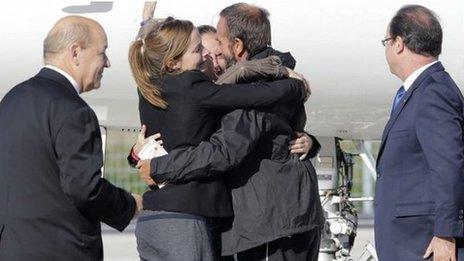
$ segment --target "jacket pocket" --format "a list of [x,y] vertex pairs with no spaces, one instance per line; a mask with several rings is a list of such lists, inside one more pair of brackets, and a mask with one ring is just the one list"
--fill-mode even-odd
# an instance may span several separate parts
[[1,226],[0,224],[0,241],[2,237],[2,236],[5,226],[3,223]]
[[396,131],[391,131],[388,136],[391,138],[401,138],[409,136],[410,130],[394,130]]
[[401,204],[397,204],[396,207],[396,211],[395,216],[398,218],[405,217],[420,216],[424,216],[435,215],[435,204],[432,202],[416,202],[418,203]]

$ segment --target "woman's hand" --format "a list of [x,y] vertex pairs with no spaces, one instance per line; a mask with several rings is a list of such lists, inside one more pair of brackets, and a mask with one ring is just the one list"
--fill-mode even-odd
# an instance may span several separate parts
[[303,154],[300,156],[300,160],[304,160],[311,149],[313,145],[313,142],[310,136],[305,133],[302,133],[298,132],[296,133],[298,138],[291,141],[290,140],[290,144],[289,148],[291,153],[298,154]]
[[152,139],[156,140],[158,143],[158,144],[162,145],[163,143],[164,142],[160,139],[161,135],[160,133],[157,133],[147,138],[145,138],[146,130],[146,125],[142,125],[141,129],[137,137],[137,139],[136,143],[133,148],[134,153],[138,155],[138,154],[145,145]]

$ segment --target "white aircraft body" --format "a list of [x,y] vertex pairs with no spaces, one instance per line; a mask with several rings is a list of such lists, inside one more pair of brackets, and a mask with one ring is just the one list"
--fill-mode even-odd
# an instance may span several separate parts
[[[290,51],[297,60],[297,70],[309,79],[313,93],[306,105],[309,120],[306,127],[312,133],[317,135],[366,140],[379,139],[383,128],[388,118],[393,96],[402,83],[390,73],[384,57],[384,48],[379,41],[385,38],[388,22],[398,9],[411,1],[390,0],[386,1],[370,0],[283,1],[271,0],[254,0],[254,4],[265,8],[271,13],[272,39],[273,47],[282,51]],[[96,110],[101,125],[109,127],[122,126],[135,128],[139,126],[138,101],[135,83],[132,78],[127,57],[129,45],[138,31],[144,1],[135,0],[93,1],[72,0],[60,1],[55,0],[43,1],[24,0],[20,1],[5,1],[1,2],[0,31],[1,39],[0,58],[1,73],[0,82],[0,99],[13,87],[37,73],[43,65],[42,56],[42,44],[47,32],[58,19],[69,14],[77,14],[93,18],[102,24],[108,34],[109,42],[108,55],[112,66],[105,71],[100,90],[83,94],[84,99]],[[435,11],[440,17],[444,32],[443,53],[439,58],[460,87],[464,86],[464,0],[417,1],[412,3],[423,5]],[[195,25],[208,24],[215,26],[221,9],[236,2],[227,0],[211,1],[159,0],[155,16],[160,18],[170,16],[191,20]]]
[[[329,153],[318,158],[330,159],[332,169],[325,173],[318,168],[318,174],[330,174],[328,180],[319,180],[319,189],[337,191],[339,183],[337,170],[332,162],[335,158],[335,137],[357,140],[359,154],[375,179],[375,163],[370,151],[358,141],[379,140],[390,113],[393,98],[397,90],[402,84],[389,70],[384,54],[385,50],[380,41],[385,38],[388,23],[397,10],[405,4],[418,4],[426,6],[436,12],[440,18],[444,33],[443,52],[439,59],[460,87],[464,87],[464,0],[418,0],[414,1],[394,0],[307,0],[284,1],[270,0],[253,0],[253,4],[266,8],[271,13],[272,46],[279,51],[290,51],[297,61],[296,70],[305,75],[311,84],[312,94],[306,105],[308,120],[306,129],[314,135],[327,137]],[[109,44],[107,54],[111,62],[111,68],[105,70],[100,89],[81,95],[96,112],[102,126],[109,128],[137,129],[140,125],[139,119],[137,89],[129,68],[128,50],[139,29],[144,0],[116,0],[112,1],[56,0],[40,1],[25,0],[21,1],[1,1],[0,30],[1,41],[0,56],[0,99],[14,86],[36,74],[43,66],[42,52],[44,39],[48,31],[59,18],[71,14],[81,15],[92,18],[101,23],[107,32]],[[171,16],[192,21],[196,25],[208,24],[215,26],[218,20],[218,13],[225,7],[240,0],[199,0],[195,1],[181,0],[157,0],[156,19]],[[357,200],[372,200],[349,198],[349,194],[327,197],[322,192],[321,197],[324,207],[331,217],[339,217],[340,213],[334,210],[341,204]],[[349,260],[347,255],[336,259],[335,251],[343,251],[338,245],[334,251],[321,249],[320,260]],[[374,248],[370,244],[359,260],[376,260]],[[336,238],[330,232],[322,238],[329,239]],[[367,196],[372,195],[372,191],[365,190]],[[341,225],[349,224],[340,218]],[[366,188],[372,187],[368,181]]]

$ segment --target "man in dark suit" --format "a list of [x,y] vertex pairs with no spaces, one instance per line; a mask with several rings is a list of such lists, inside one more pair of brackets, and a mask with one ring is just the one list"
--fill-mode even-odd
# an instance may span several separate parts
[[420,5],[403,6],[390,21],[384,41],[386,59],[391,71],[404,83],[395,97],[390,119],[385,128],[377,162],[377,181],[375,211],[375,237],[378,256],[381,261],[422,260],[426,258],[437,260],[464,260],[462,241],[464,234],[464,163],[463,114],[464,104],[462,95],[455,83],[438,60],[442,42],[442,30],[436,15],[430,10]]
[[97,117],[91,108],[79,97],[79,93],[99,88],[104,68],[111,66],[106,56],[107,38],[103,28],[93,20],[76,16],[69,16],[58,21],[48,34],[44,42],[44,58],[46,66],[37,75],[13,88],[3,99],[0,104],[0,261],[29,260],[57,261],[68,260],[103,260],[100,221],[122,231],[141,207],[141,198],[116,187],[101,177],[102,158],[101,139]]

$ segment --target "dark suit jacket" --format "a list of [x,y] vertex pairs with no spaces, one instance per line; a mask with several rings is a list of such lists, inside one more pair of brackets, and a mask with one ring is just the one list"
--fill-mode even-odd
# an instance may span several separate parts
[[59,261],[66,260],[101,260],[103,256],[100,223],[103,222],[119,230],[123,230],[130,221],[135,210],[135,202],[130,194],[116,187],[101,177],[102,158],[101,139],[98,121],[93,111],[79,96],[69,81],[62,75],[45,67],[34,77],[14,87],[3,99],[0,104],[0,228],[0,261],[27,260]]
[[463,110],[464,104],[462,94],[442,65],[438,62],[428,68],[419,76],[408,90],[387,124],[384,131],[377,163],[378,174],[375,205],[375,232],[377,252],[380,260],[420,260],[433,236],[454,237],[460,238],[464,236],[463,216],[464,212],[464,146],[463,129],[464,125]]
[[[304,95],[300,80],[288,79],[268,83],[233,85],[217,85],[213,83],[202,73],[198,71],[187,71],[177,75],[166,75],[163,80],[163,96],[169,105],[167,109],[161,109],[153,106],[141,95],[139,106],[141,123],[147,125],[147,136],[158,132],[162,134],[164,146],[168,152],[174,149],[197,145],[202,141],[207,140],[219,128],[220,118],[225,113],[237,108],[246,108],[267,107],[279,101],[294,101],[301,100]],[[168,184],[161,189],[155,189],[144,194],[144,209],[159,210],[188,213],[208,217],[228,217],[232,216],[230,193],[221,178],[217,177],[206,181],[193,181],[181,184]]]

